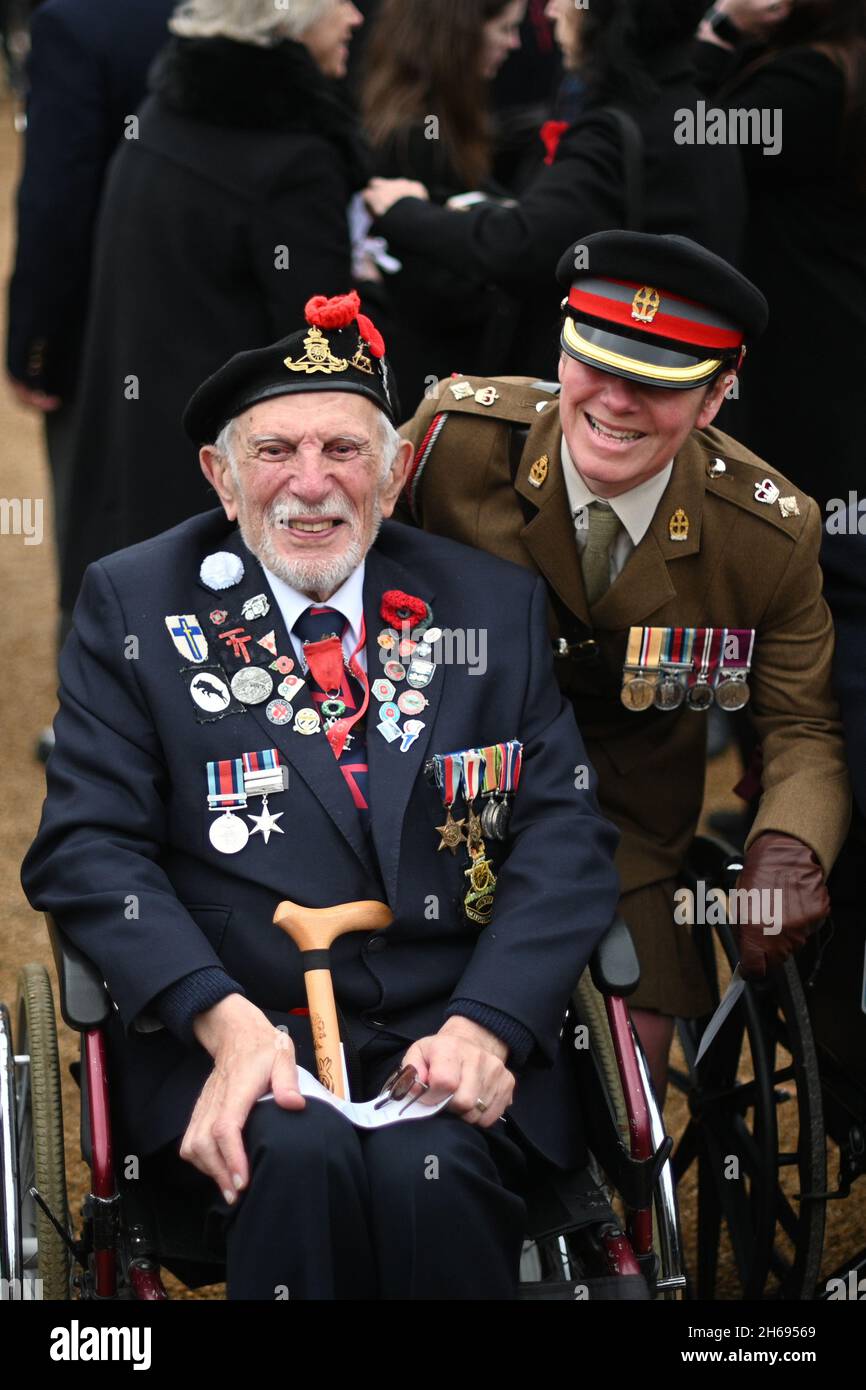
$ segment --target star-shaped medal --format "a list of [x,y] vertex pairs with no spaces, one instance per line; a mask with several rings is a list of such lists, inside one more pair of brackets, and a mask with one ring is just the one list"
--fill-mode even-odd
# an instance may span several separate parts
[[454,855],[465,838],[464,830],[465,820],[454,821],[449,808],[444,825],[435,827],[442,837],[437,848],[440,852],[443,848],[449,848]]
[[261,815],[250,815],[250,819],[254,824],[252,834],[259,833],[263,835],[264,841],[267,845],[271,833],[285,833],[277,823],[284,813],[271,813],[265,800]]

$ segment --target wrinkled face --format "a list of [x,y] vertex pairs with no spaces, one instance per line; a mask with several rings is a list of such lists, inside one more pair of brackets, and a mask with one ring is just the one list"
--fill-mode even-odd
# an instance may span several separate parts
[[578,9],[573,0],[548,0],[545,10],[546,17],[553,22],[555,39],[562,53],[565,67],[573,71],[578,65],[580,57],[580,32],[583,16],[582,10]]
[[520,48],[520,39],[519,30],[525,16],[527,0],[513,0],[499,14],[484,24],[482,32],[482,41],[480,57],[480,75],[483,80],[493,80],[510,53]]
[[392,514],[413,449],[404,442],[383,481],[384,446],[381,411],[366,397],[348,392],[300,392],[259,403],[234,420],[230,459],[209,445],[201,451],[202,469],[219,494],[229,520],[237,520],[246,544],[265,567],[302,592],[322,601],[330,597],[360,563],[375,540],[382,520]]
[[561,383],[560,410],[563,432],[576,465],[591,491],[600,498],[615,497],[637,486],[663,470],[678,451],[693,428],[705,428],[719,411],[731,373],[724,373],[710,385],[687,390],[675,390],[634,383],[589,366],[563,353],[560,358],[559,375]]
[[349,48],[353,31],[364,22],[363,16],[350,0],[332,0],[328,10],[301,35],[301,41],[311,53],[319,68],[326,77],[341,79],[347,75]]

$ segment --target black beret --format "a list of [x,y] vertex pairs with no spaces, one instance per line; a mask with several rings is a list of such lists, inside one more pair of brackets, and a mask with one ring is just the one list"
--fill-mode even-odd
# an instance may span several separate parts
[[570,292],[562,306],[566,314],[560,343],[565,353],[596,368],[646,384],[685,390],[709,383],[733,363],[739,364],[747,348],[766,328],[769,306],[760,290],[725,260],[685,237],[614,230],[589,235],[567,249],[557,267],[557,280]]
[[238,353],[201,384],[188,402],[182,421],[185,432],[197,446],[213,442],[227,422],[261,401],[288,394],[316,391],[344,391],[363,395],[374,402],[395,426],[400,414],[394,379],[387,362],[383,339],[371,321],[359,312],[360,300],[355,291],[329,299],[324,296],[314,296],[306,305],[307,327],[268,346]]

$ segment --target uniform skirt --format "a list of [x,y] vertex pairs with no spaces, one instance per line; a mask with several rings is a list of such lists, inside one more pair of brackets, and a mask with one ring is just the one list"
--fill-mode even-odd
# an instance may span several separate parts
[[641,977],[638,989],[628,997],[629,1006],[684,1018],[698,1017],[712,1010],[713,1000],[691,937],[691,927],[676,922],[674,894],[677,884],[675,879],[668,879],[624,894],[619,905],[619,911],[629,927],[640,963]]

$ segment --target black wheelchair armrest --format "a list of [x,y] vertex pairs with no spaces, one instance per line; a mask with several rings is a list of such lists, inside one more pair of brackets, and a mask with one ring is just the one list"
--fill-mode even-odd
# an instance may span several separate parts
[[109,994],[100,973],[90,960],[66,938],[52,918],[45,914],[53,952],[59,985],[61,1014],[68,1026],[79,1032],[101,1027],[109,1017],[111,1005]]
[[590,960],[590,971],[592,980],[597,990],[604,995],[626,996],[634,992],[640,982],[640,969],[637,956],[628,926],[620,916],[616,916],[604,936],[596,947]]

